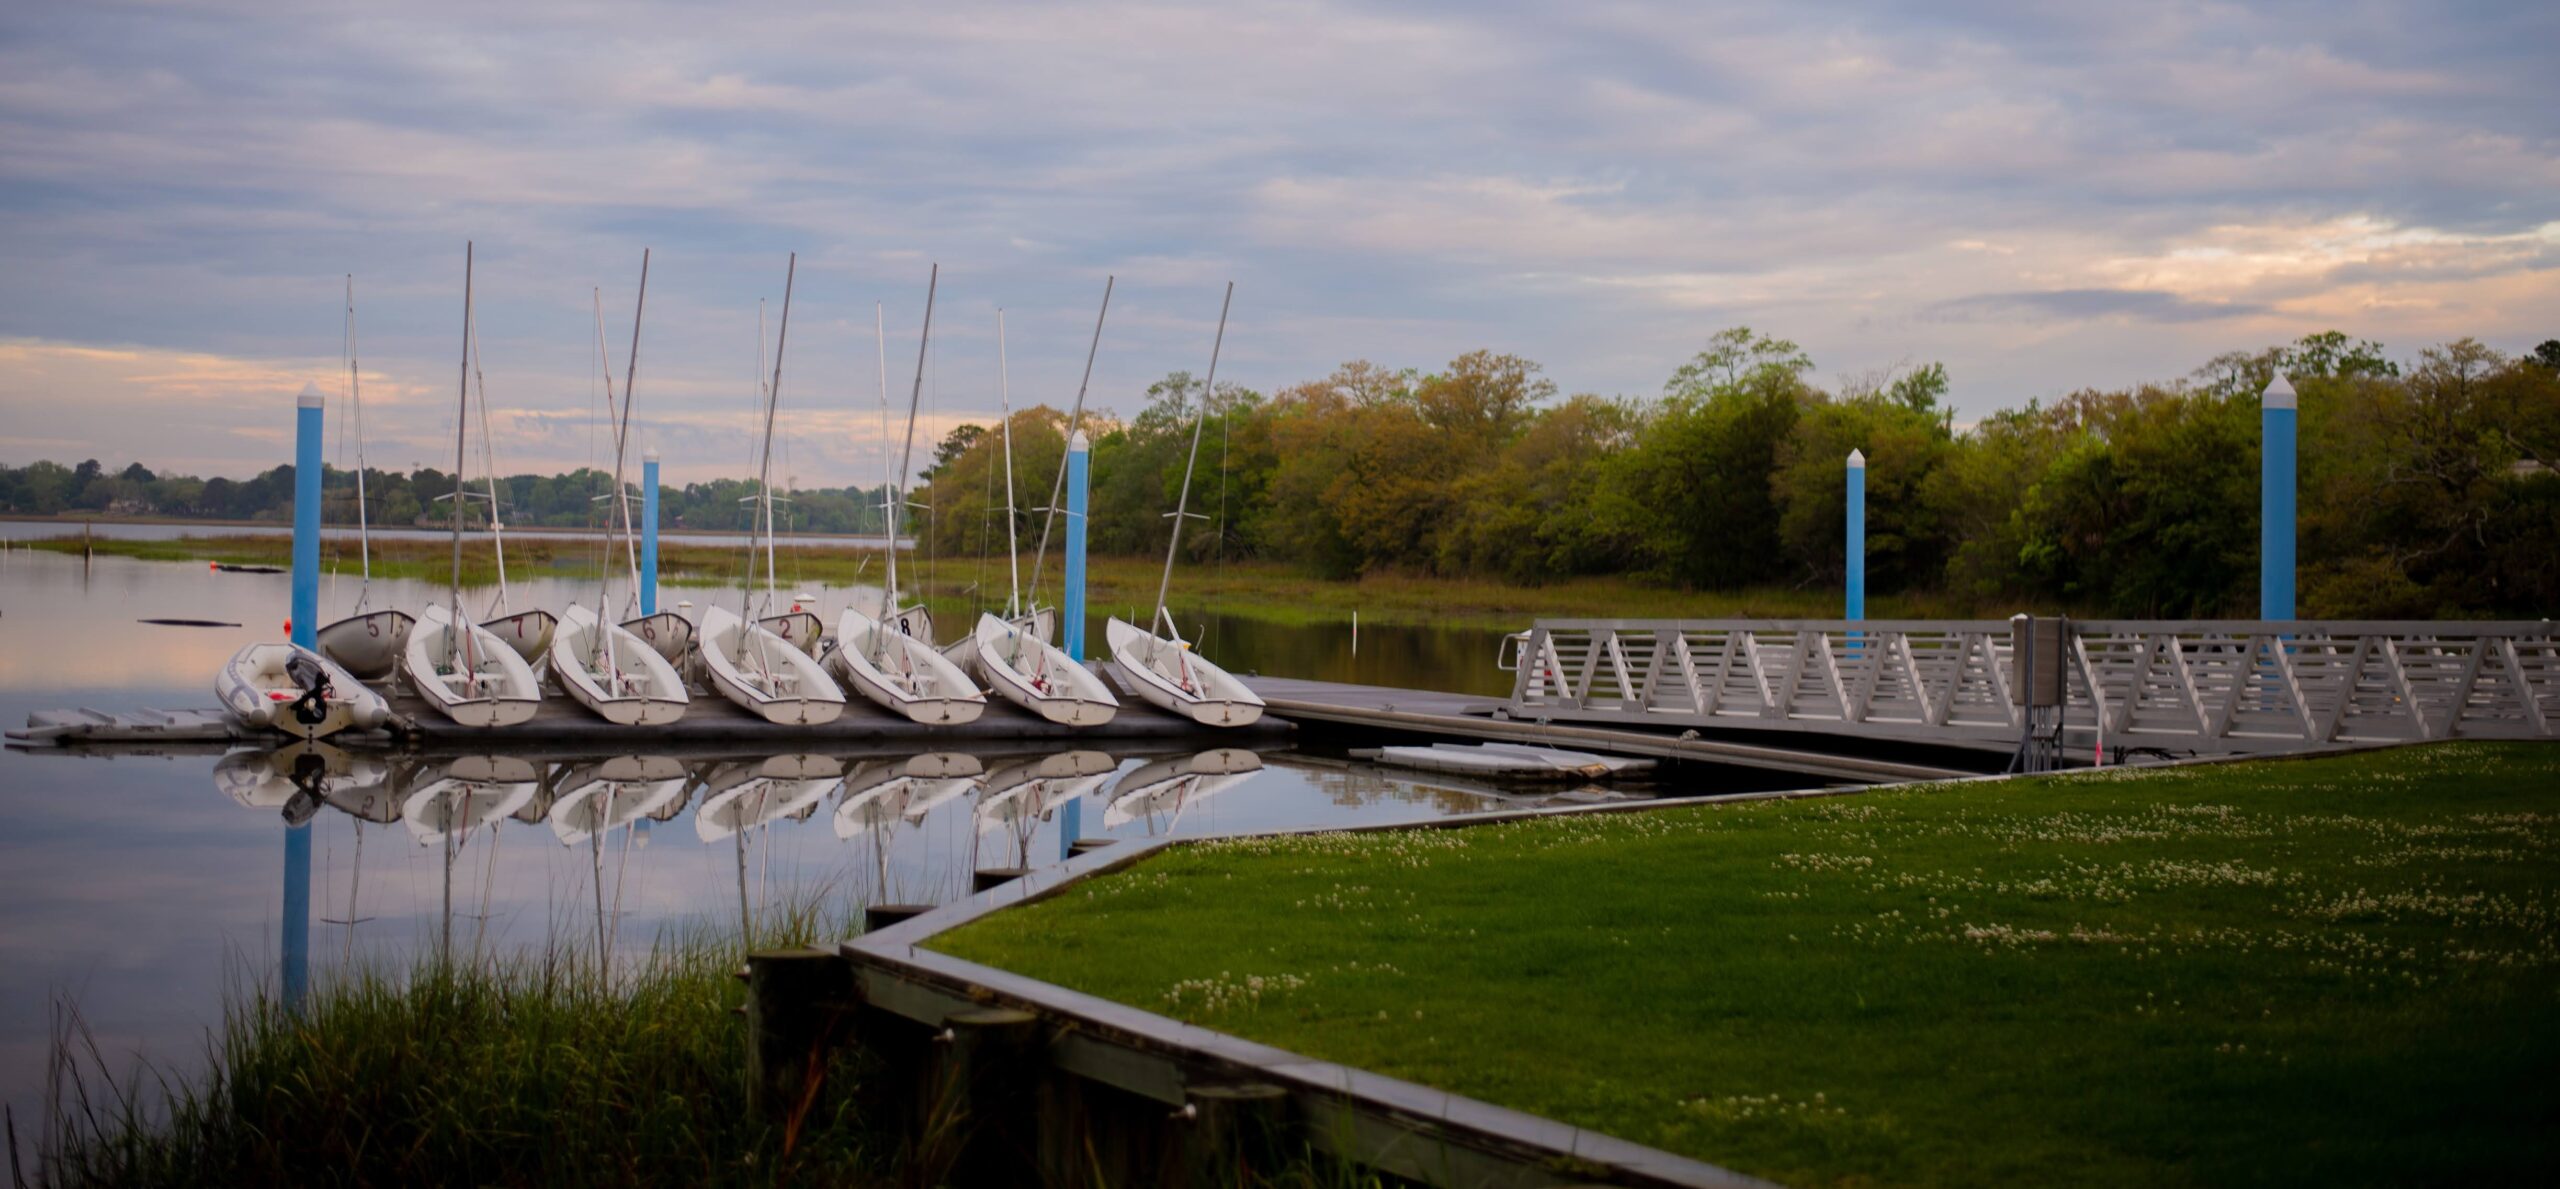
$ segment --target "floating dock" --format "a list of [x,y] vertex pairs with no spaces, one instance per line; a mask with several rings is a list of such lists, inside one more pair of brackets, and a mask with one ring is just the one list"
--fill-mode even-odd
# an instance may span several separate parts
[[[644,730],[607,723],[564,697],[548,698],[530,721],[503,728],[465,728],[441,716],[412,694],[389,694],[395,717],[388,732],[332,737],[341,746],[400,749],[429,754],[573,754],[741,752],[827,752],[900,745],[967,748],[1019,743],[1047,745],[1143,740],[1171,747],[1267,742],[1309,727],[1340,734],[1533,744],[1614,755],[1731,766],[1857,783],[1957,778],[1974,773],[1934,765],[1664,733],[1659,731],[1504,718],[1501,701],[1474,695],[1271,677],[1245,679],[1270,704],[1263,720],[1244,728],[1208,727],[1126,695],[1110,723],[1067,728],[994,698],[978,720],[961,725],[925,725],[856,698],[834,722],[815,726],[770,723],[715,695],[696,695],[682,720]],[[245,731],[214,709],[107,711],[81,709],[37,712],[8,741],[20,747],[115,747],[242,743],[283,737]],[[1108,679],[1115,676],[1107,665],[1094,665]]]

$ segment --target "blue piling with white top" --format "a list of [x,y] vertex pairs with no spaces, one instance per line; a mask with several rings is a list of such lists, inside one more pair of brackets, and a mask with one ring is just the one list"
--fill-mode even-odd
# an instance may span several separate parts
[[1086,510],[1090,445],[1084,433],[1079,429],[1070,439],[1067,456],[1066,500],[1066,530],[1062,638],[1062,648],[1072,660],[1083,662],[1086,626]]
[[314,385],[306,385],[298,397],[291,577],[290,634],[293,643],[306,648],[316,647],[323,463],[322,450],[325,397]]
[[2297,394],[2287,378],[2279,371],[2262,394],[2262,516],[2260,615],[2261,620],[2290,620],[2295,616],[2297,460]]
[[645,452],[643,467],[642,520],[642,550],[640,564],[640,606],[643,617],[657,613],[658,580],[658,523],[660,456],[656,449]]
[[[294,517],[291,574],[290,635],[293,643],[306,648],[316,648],[321,511],[323,422],[326,398],[315,386],[306,385],[297,400]],[[279,990],[287,1009],[298,1009],[308,988],[310,904],[311,824],[307,821],[287,828],[282,892]]]
[[1845,586],[1845,618],[1852,621],[1864,620],[1866,575],[1866,461],[1861,450],[1852,450],[1847,459],[1846,469]]

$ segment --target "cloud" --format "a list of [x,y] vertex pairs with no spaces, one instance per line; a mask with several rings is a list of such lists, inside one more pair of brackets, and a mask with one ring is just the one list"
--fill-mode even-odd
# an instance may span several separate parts
[[2262,306],[2194,301],[2165,291],[2118,289],[2066,289],[1983,294],[1938,303],[1931,311],[1937,316],[1950,319],[1988,320],[2018,318],[2033,320],[2083,320],[2109,318],[2162,323],[2194,322],[2264,313]]
[[[20,5],[0,19],[0,338],[154,352],[173,367],[78,372],[95,409],[10,425],[0,452],[142,453],[141,409],[196,427],[160,448],[237,473],[272,464],[271,434],[246,418],[260,374],[335,355],[342,276],[357,274],[369,370],[383,375],[388,442],[431,441],[452,383],[463,240],[477,242],[482,335],[502,409],[523,412],[524,457],[583,456],[576,427],[591,403],[596,285],[620,356],[637,250],[655,248],[639,400],[683,466],[737,466],[760,297],[778,302],[785,254],[800,252],[785,415],[876,408],[872,303],[887,303],[899,389],[929,260],[944,265],[933,372],[941,417],[994,414],[994,309],[1006,308],[1017,402],[1071,400],[1104,276],[1120,277],[1096,370],[1095,403],[1132,409],[1155,376],[1203,365],[1220,286],[1238,282],[1228,364],[1240,383],[1275,389],[1355,357],[1425,367],[1477,346],[1528,354],[1570,391],[1649,392],[1715,329],[1742,322],[1795,339],[1844,374],[1911,358],[1947,361],[1967,415],[2046,392],[2183,374],[2203,357],[2334,326],[2405,349],[2464,333],[2513,350],[2540,339],[2560,291],[2550,227],[2560,223],[2560,94],[2543,51],[2560,31],[2549,5],[2480,5],[2454,18],[2419,3],[2081,9],[1981,0],[1933,6],[1358,4],[1305,0],[1227,11],[1131,0],[1088,5],[771,3],[713,16],[677,3],[376,9],[298,1],[189,9]],[[857,427],[814,419],[809,468],[864,477]],[[68,361],[0,361],[0,390],[29,391]]]

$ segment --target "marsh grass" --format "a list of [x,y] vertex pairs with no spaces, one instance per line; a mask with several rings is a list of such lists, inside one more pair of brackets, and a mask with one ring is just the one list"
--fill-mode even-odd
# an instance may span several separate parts
[[1796,1184],[2552,1183],[2560,1178],[2560,1083],[2560,747],[2460,743],[2322,758],[2106,773],[1444,829],[1246,839],[1184,847],[936,939],[933,948],[1291,1050],[1451,1090]]
[[[771,1122],[748,1108],[739,938],[703,930],[661,940],[646,958],[602,970],[591,954],[565,948],[486,963],[341,970],[318,982],[298,1011],[287,1009],[267,987],[237,988],[207,1042],[203,1074],[181,1081],[144,1069],[115,1074],[71,1002],[57,1004],[50,1132],[38,1136],[30,1182],[58,1186],[317,1184],[448,1185],[746,1185],[886,1183],[888,1145],[862,1127],[841,1093],[823,1096],[797,1121]],[[814,897],[774,913],[759,930],[758,944],[797,944],[845,929]],[[850,1081],[849,1057],[829,1077]]]
[[[1229,615],[1288,625],[1343,622],[1356,611],[1365,622],[1382,626],[1419,624],[1516,630],[1535,617],[1836,617],[1841,610],[1836,591],[1772,587],[1726,592],[1689,591],[1616,577],[1582,577],[1531,587],[1477,579],[1380,574],[1349,580],[1323,579],[1291,566],[1260,561],[1183,568],[1174,587],[1181,612]],[[97,540],[85,543],[98,554],[151,560],[287,566],[291,557],[288,537],[231,534],[156,540]],[[1003,559],[946,558],[902,561],[902,581],[921,590],[938,615],[958,615],[1003,602]],[[881,582],[881,552],[844,544],[786,543],[777,562],[784,588]],[[526,532],[508,539],[509,576],[594,577],[603,554],[594,539]],[[1097,612],[1146,614],[1160,578],[1161,559],[1097,557],[1088,566],[1088,603]],[[736,583],[744,572],[744,547],[700,545],[671,540],[661,544],[661,582],[673,586],[716,587]],[[399,538],[372,543],[375,575],[443,582],[450,573],[449,545]],[[2016,607],[1931,594],[1877,595],[1869,605],[1875,618],[2005,617]],[[484,538],[466,542],[463,581],[472,585],[495,584],[495,563]],[[32,548],[77,555],[85,544],[77,535],[30,541]],[[324,562],[343,576],[354,571],[354,558],[324,554]]]

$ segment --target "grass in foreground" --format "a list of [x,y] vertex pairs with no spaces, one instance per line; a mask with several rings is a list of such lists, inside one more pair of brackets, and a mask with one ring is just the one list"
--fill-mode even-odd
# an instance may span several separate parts
[[211,1040],[207,1074],[187,1085],[112,1085],[94,1073],[62,1091],[57,1134],[43,1137],[38,1182],[58,1186],[316,1184],[455,1185],[540,1184],[836,1184],[885,1182],[881,1143],[832,1095],[792,1129],[747,1108],[745,1024],[733,1011],[744,995],[734,977],[742,947],[705,937],[665,947],[629,974],[604,979],[579,960],[530,960],[480,970],[424,966],[406,977],[359,971],[317,985],[297,1016],[263,993],[243,997]]
[[[1733,592],[1690,592],[1618,577],[1584,577],[1538,586],[1518,586],[1491,580],[1380,575],[1344,581],[1312,576],[1294,567],[1265,561],[1186,566],[1176,574],[1175,601],[1182,613],[1226,614],[1287,623],[1346,622],[1354,612],[1375,625],[1427,624],[1517,630],[1531,617],[1834,617],[1840,612],[1837,593],[1818,589],[1762,588]],[[97,540],[85,543],[98,554],[152,560],[288,566],[291,541],[285,536],[232,534],[157,540]],[[902,561],[902,583],[923,590],[939,615],[1003,602],[1004,560],[945,557]],[[880,582],[885,568],[879,551],[834,544],[785,544],[777,564],[786,588]],[[558,534],[526,533],[508,539],[509,576],[593,577],[603,555],[595,541]],[[1161,573],[1161,558],[1092,558],[1088,573],[1088,604],[1100,612],[1151,608]],[[671,542],[662,542],[660,573],[665,584],[708,587],[735,584],[744,570],[744,548]],[[379,577],[445,581],[450,573],[450,546],[437,542],[398,538],[373,542],[373,572]],[[1876,618],[2004,617],[2016,608],[1922,594],[1878,596],[1869,609]],[[465,542],[464,583],[493,586],[497,569],[485,536]],[[323,564],[346,576],[357,570],[352,544],[333,540],[324,545]],[[77,535],[31,541],[32,548],[79,555],[85,542]],[[1051,557],[1044,583],[1056,582],[1060,558]]]
[[2463,743],[2330,758],[2102,774],[1440,830],[1236,841],[1185,848],[937,940],[935,948],[1293,1050],[1486,1099],[1788,1182],[1973,1184],[2550,1183],[2560,1178],[2560,1012],[2560,747]]

